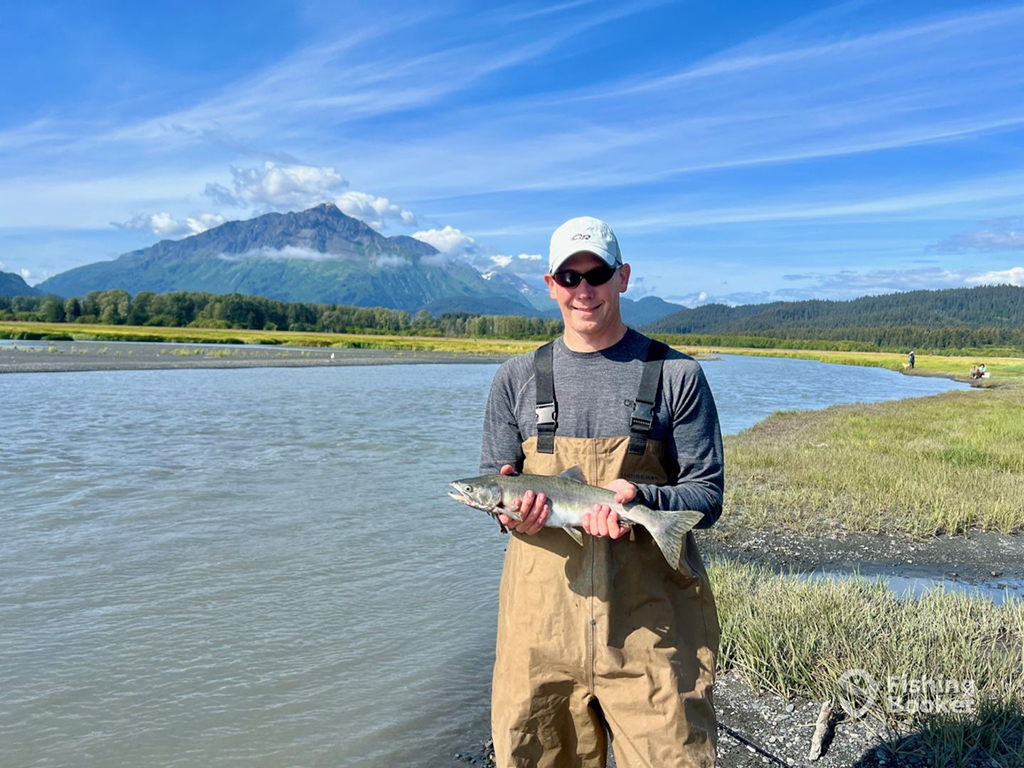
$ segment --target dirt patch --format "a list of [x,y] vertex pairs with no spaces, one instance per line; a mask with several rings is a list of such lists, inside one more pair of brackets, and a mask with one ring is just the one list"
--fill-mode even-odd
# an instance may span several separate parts
[[1024,535],[1008,536],[991,532],[971,532],[965,535],[917,538],[904,535],[837,532],[811,536],[787,532],[769,532],[725,525],[695,532],[702,554],[769,566],[778,571],[812,572],[816,570],[844,572],[858,570],[865,575],[903,577],[935,578],[1002,589],[1024,578]]

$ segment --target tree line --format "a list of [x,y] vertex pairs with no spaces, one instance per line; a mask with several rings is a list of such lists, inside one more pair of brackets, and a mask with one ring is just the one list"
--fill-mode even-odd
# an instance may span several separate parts
[[963,328],[1024,328],[1024,286],[1001,285],[937,290],[927,290],[862,297],[848,301],[812,300],[736,306],[713,304],[680,311],[659,319],[649,327],[664,333],[774,334],[779,335],[805,331],[816,334],[826,330],[853,330],[862,335],[872,333],[864,329],[891,329],[905,327],[920,329]]
[[561,334],[562,321],[518,316],[495,316],[448,312],[436,318],[424,309],[413,315],[404,310],[280,301],[263,297],[238,294],[216,294],[184,291],[160,294],[143,290],[133,297],[123,290],[89,292],[84,298],[34,297],[0,297],[0,320],[12,320],[59,323],[302,331],[307,332],[364,333],[458,337],[488,337],[510,339],[549,339]]
[[[866,297],[849,302],[814,301],[740,306],[707,305],[673,315],[646,326],[645,330],[684,344],[715,346],[781,347],[814,349],[910,351],[1004,350],[1011,354],[1024,350],[1024,288],[999,286]],[[34,297],[0,297],[0,320],[123,325],[406,335],[547,340],[562,333],[561,320],[448,312],[436,317],[424,309],[413,315],[404,310],[280,301],[258,296],[189,292],[157,293],[144,291],[132,297],[124,290],[90,292],[84,298]],[[862,310],[861,322],[856,324],[855,304]]]

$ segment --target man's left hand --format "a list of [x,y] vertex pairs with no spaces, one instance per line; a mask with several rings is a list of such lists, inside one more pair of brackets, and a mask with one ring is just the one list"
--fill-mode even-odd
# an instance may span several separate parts
[[[589,512],[583,514],[582,525],[587,534],[598,537],[608,536],[614,540],[627,532],[628,528],[619,525],[618,514],[607,505],[595,504]],[[608,490],[615,492],[615,503],[620,504],[627,503],[635,499],[637,493],[636,486],[626,480],[619,478],[604,486]]]

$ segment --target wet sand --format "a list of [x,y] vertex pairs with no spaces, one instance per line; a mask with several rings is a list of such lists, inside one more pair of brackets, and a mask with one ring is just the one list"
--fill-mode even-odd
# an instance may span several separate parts
[[0,344],[0,373],[23,373],[144,370],[198,368],[319,367],[365,365],[461,363],[500,363],[509,356],[402,350],[308,348],[249,345],[197,344],[152,342],[129,342],[5,341]]

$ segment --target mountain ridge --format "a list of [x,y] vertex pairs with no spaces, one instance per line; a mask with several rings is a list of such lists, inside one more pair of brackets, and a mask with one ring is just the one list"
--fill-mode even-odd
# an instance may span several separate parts
[[141,291],[164,293],[178,290],[259,295],[280,300],[365,306],[379,306],[416,311],[426,303],[447,298],[471,298],[500,297],[520,306],[524,314],[532,307],[509,287],[489,285],[471,265],[449,258],[430,245],[405,235],[386,237],[359,220],[342,213],[334,204],[326,203],[301,212],[264,214],[248,220],[232,221],[180,240],[163,240],[146,248],[126,253],[114,259],[78,267],[52,277],[38,287],[43,291],[66,297],[81,296],[93,290],[125,290],[134,295]]
[[[282,301],[392,308],[415,312],[424,309],[435,315],[453,312],[561,318],[543,287],[530,286],[517,274],[498,269],[482,274],[469,263],[445,255],[429,244],[406,235],[386,237],[362,221],[346,215],[332,203],[324,203],[304,211],[263,214],[247,220],[231,221],[179,240],[162,240],[149,247],[124,253],[114,259],[73,268],[40,283],[40,291],[64,297],[81,296],[96,290],[124,290],[133,295],[145,290],[160,293],[180,291],[257,295]],[[682,307],[649,296],[639,302],[623,299],[623,315],[629,323],[642,324]]]
[[0,271],[0,296],[10,297],[25,296],[44,296],[44,292],[28,285],[20,274]]

